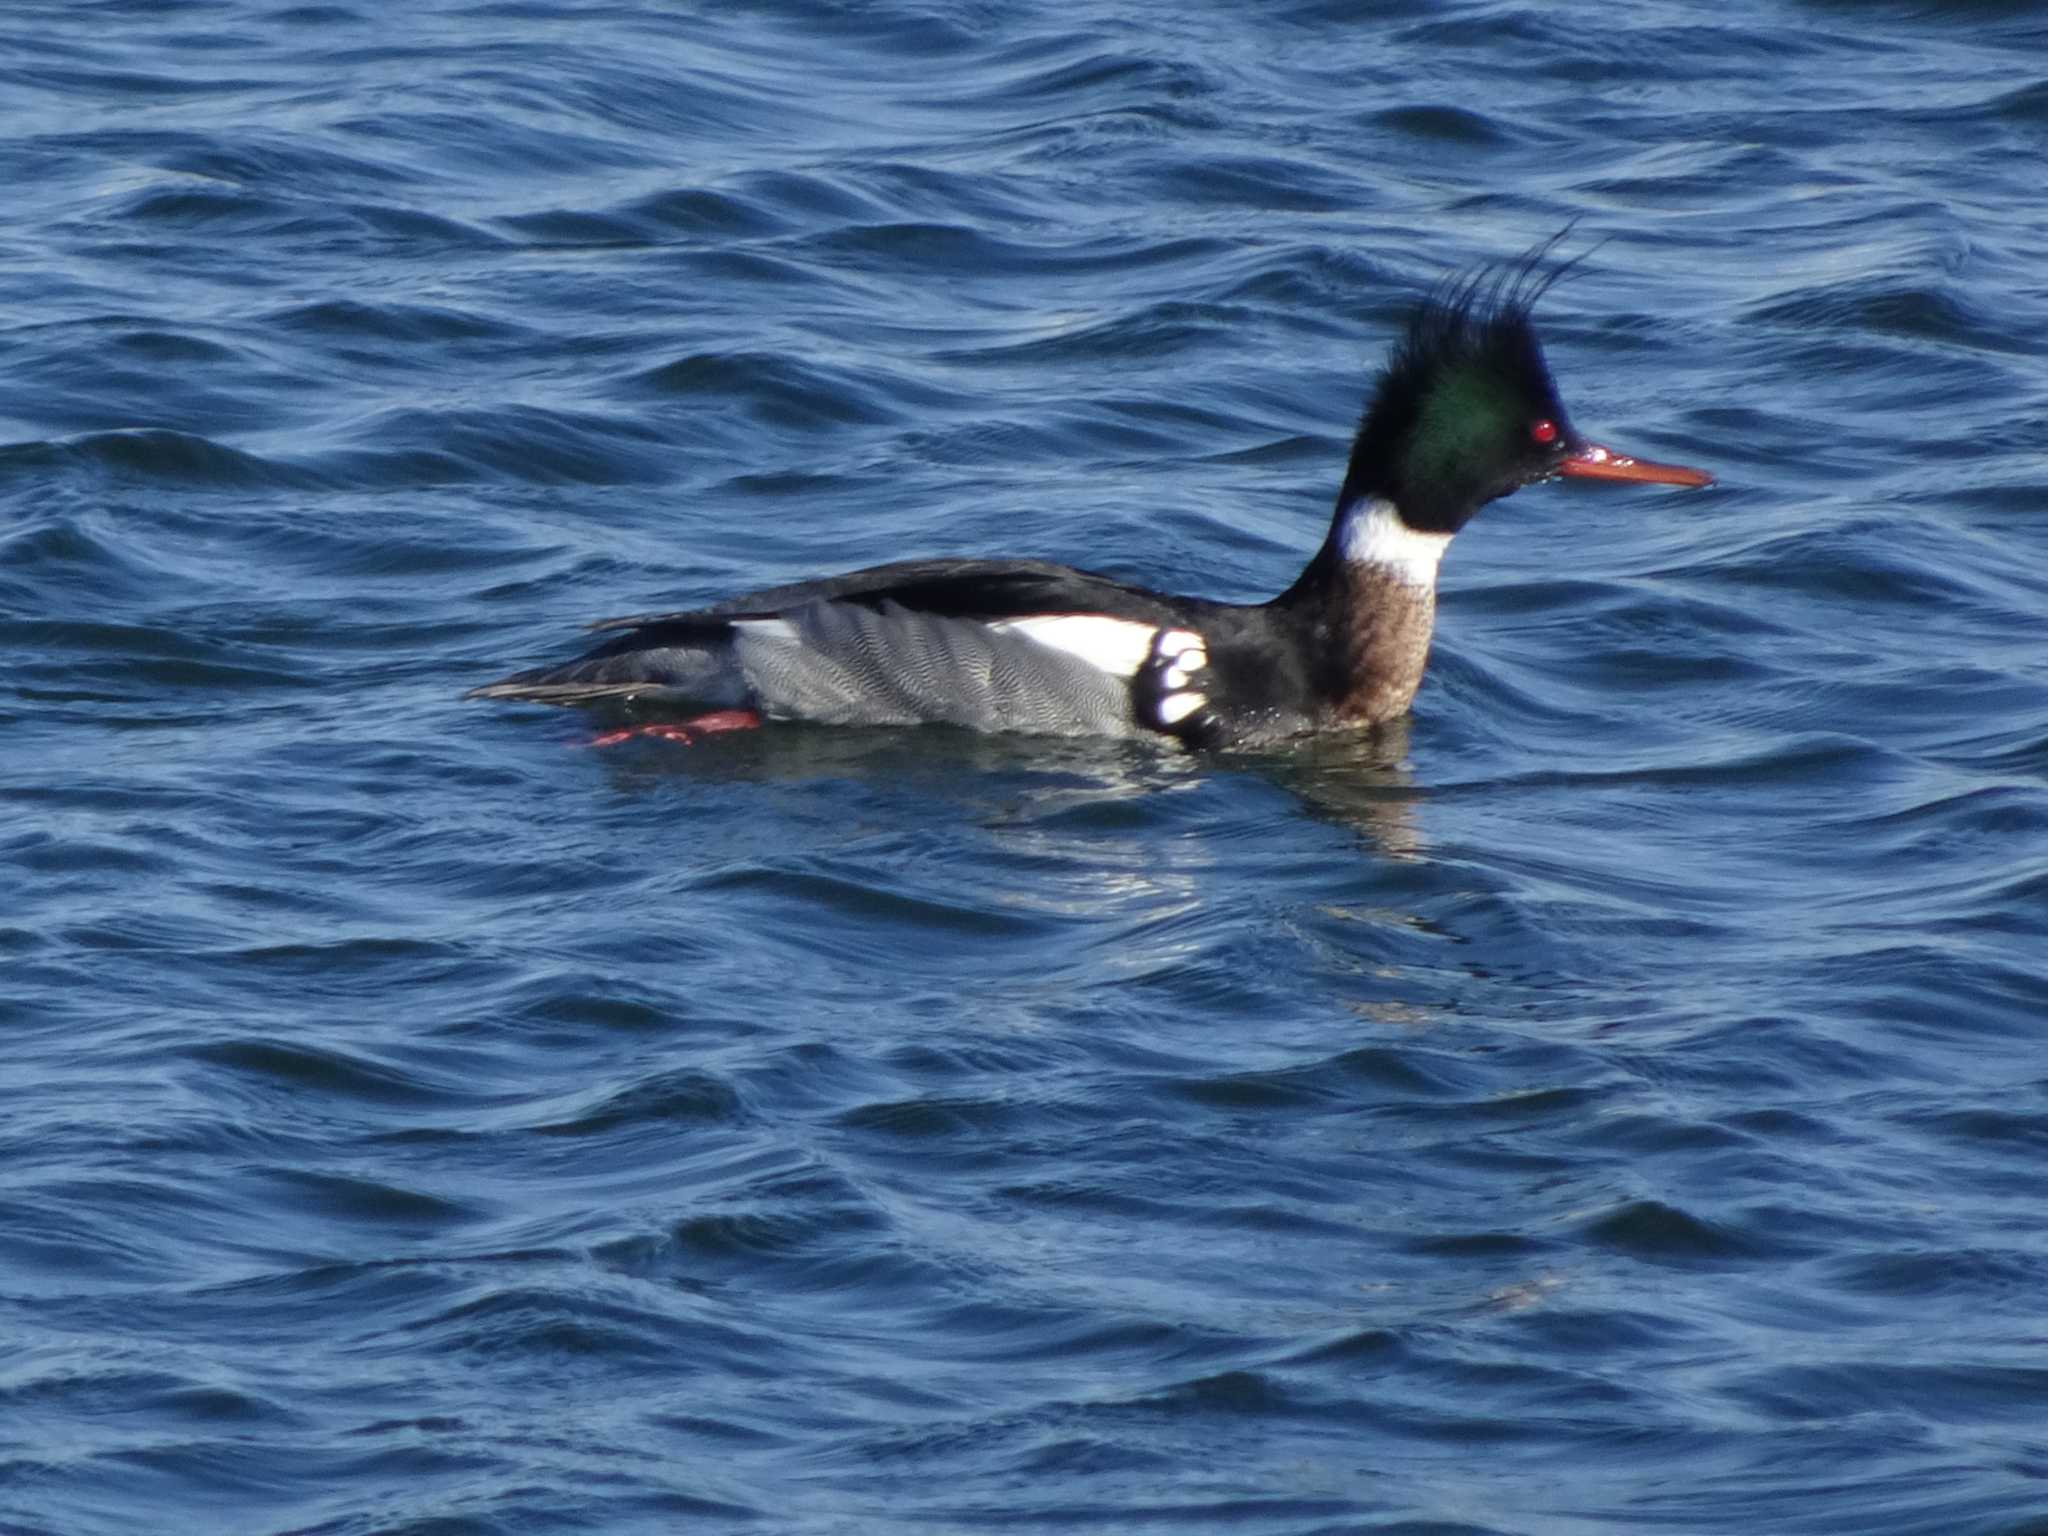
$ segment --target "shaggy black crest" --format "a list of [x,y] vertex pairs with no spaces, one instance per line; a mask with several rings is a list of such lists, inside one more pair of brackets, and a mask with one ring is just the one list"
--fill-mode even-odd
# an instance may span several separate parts
[[[1340,505],[1371,495],[1393,501],[1410,527],[1453,534],[1486,502],[1547,476],[1567,448],[1575,442],[1530,317],[1534,306],[1581,258],[1554,262],[1555,248],[1570,234],[1569,226],[1518,259],[1447,279],[1430,292],[1415,312],[1370,395],[1340,492]],[[1527,429],[1538,419],[1555,423],[1557,436],[1549,446],[1531,442]]]

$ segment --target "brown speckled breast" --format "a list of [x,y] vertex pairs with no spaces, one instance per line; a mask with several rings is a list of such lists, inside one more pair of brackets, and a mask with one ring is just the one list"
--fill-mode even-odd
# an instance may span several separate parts
[[1347,666],[1342,686],[1329,710],[1329,724],[1336,727],[1373,725],[1401,716],[1408,711],[1425,671],[1434,623],[1435,590],[1394,579],[1384,571],[1354,566],[1345,572],[1350,587],[1338,605],[1346,633],[1340,637]]

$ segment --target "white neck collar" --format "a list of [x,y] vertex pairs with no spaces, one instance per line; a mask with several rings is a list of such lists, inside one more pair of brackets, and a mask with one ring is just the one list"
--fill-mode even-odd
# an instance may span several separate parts
[[1452,535],[1414,531],[1402,521],[1393,503],[1380,497],[1356,501],[1343,510],[1340,552],[1347,562],[1381,568],[1406,585],[1434,589],[1439,564]]

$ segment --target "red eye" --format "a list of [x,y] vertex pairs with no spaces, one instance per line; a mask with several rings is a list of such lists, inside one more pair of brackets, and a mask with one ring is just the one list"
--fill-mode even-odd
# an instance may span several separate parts
[[1547,419],[1539,419],[1531,425],[1529,432],[1530,438],[1537,444],[1546,446],[1557,440],[1560,431],[1554,421]]

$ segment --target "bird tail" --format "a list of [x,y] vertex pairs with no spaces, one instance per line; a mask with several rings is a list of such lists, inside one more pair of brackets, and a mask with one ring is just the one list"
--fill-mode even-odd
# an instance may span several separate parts
[[572,661],[523,671],[468,691],[464,698],[542,703],[563,706],[636,700],[668,706],[686,705],[710,709],[746,706],[751,700],[745,681],[732,662],[730,643],[703,635],[701,626],[685,634],[673,634],[658,626],[647,626],[620,636]]
[[552,670],[518,674],[501,681],[467,690],[462,696],[465,700],[498,700],[543,703],[562,706],[572,706],[613,699],[625,700],[657,690],[659,685],[650,681],[609,682],[550,681]]

